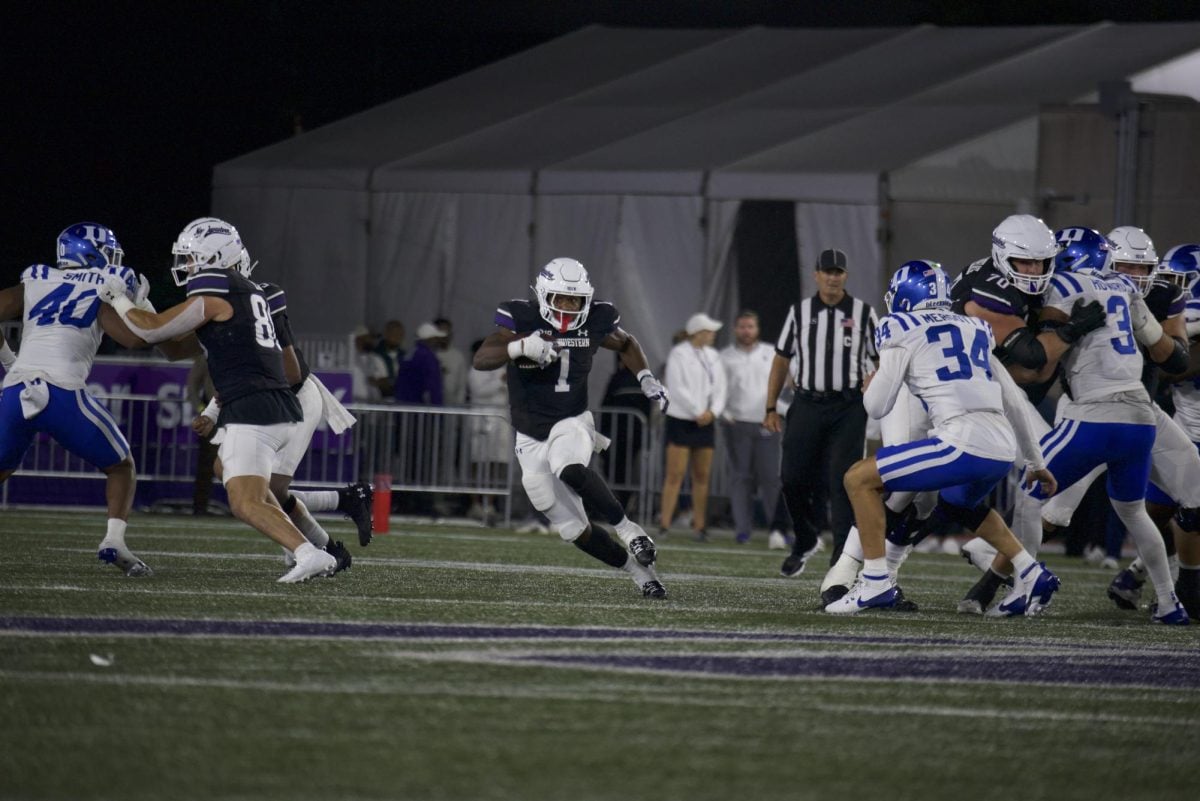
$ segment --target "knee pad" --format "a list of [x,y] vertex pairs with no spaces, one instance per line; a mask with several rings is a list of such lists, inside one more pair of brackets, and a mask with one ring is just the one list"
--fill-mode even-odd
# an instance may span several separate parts
[[961,507],[951,504],[940,498],[934,513],[972,532],[977,530],[989,513],[991,509],[982,503],[972,508]]
[[567,542],[575,543],[588,527],[585,522],[573,519],[561,521],[552,521],[552,527],[559,535],[561,539]]
[[535,474],[525,473],[522,477],[522,484],[532,505],[537,511],[544,512],[548,511],[555,505],[554,478],[551,474],[539,473]]

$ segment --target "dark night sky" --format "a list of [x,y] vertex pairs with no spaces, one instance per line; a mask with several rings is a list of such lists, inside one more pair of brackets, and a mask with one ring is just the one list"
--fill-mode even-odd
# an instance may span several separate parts
[[158,279],[175,235],[187,220],[208,213],[212,165],[290,136],[298,123],[309,130],[590,24],[654,27],[831,26],[941,24],[1041,24],[1141,20],[1200,19],[1200,2],[1088,0],[988,3],[967,0],[799,2],[760,0],[461,0],[302,2],[297,0],[49,2],[6,11],[0,47],[4,57],[1,180],[6,246],[0,272],[0,287],[13,284],[25,264],[52,260],[55,234],[69,223],[90,218],[114,227],[126,250],[128,263]]

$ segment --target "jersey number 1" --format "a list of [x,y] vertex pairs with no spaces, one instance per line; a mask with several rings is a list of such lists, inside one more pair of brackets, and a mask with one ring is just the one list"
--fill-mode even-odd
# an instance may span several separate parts
[[570,390],[568,379],[569,373],[570,349],[564,349],[559,352],[558,362],[560,363],[559,376],[554,388],[555,393],[564,393]]

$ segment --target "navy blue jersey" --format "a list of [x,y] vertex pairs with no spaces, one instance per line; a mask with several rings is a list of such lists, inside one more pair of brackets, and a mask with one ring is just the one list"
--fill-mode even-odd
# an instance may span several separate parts
[[295,340],[287,313],[287,300],[285,291],[277,285],[267,282],[257,284],[262,290],[267,301],[280,347],[285,350],[289,345],[293,348],[300,370],[300,380],[291,387],[293,391],[298,392],[311,372],[301,349],[295,344]]
[[[967,315],[966,305],[969,300],[994,313],[1019,317],[1031,331],[1036,333],[1039,329],[1039,318],[1043,303],[1042,296],[1025,293],[1012,284],[1001,270],[996,267],[991,257],[972,263],[956,278],[951,288],[952,310],[957,313]],[[1045,397],[1055,380],[1054,375],[1045,382],[1021,386],[1030,400],[1035,406]]]
[[281,348],[278,343],[268,304],[261,289],[234,271],[223,269],[210,269],[194,272],[187,281],[187,296],[219,296],[233,307],[233,316],[227,321],[209,321],[195,331],[205,351],[211,377],[221,403],[221,411],[218,425],[241,423],[260,425],[300,421],[302,417],[300,408],[284,377]]
[[545,440],[554,424],[563,419],[580,414],[588,410],[588,379],[594,355],[605,338],[617,329],[620,315],[610,302],[593,301],[584,325],[578,329],[561,333],[542,318],[537,303],[527,300],[514,300],[499,304],[494,321],[497,325],[512,331],[521,337],[538,331],[561,348],[559,358],[546,367],[540,367],[534,362],[523,357],[507,365],[507,381],[513,427],[519,432],[540,440]]
[[[1163,279],[1157,279],[1152,283],[1151,288],[1145,299],[1147,306],[1157,321],[1163,322],[1170,318],[1182,315],[1186,308],[1187,297],[1183,289]],[[1150,359],[1146,358],[1142,373],[1142,383],[1153,398],[1157,394],[1159,382],[1159,369]]]

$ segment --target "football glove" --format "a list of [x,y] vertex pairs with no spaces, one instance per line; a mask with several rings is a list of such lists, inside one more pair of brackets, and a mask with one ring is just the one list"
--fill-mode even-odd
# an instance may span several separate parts
[[558,350],[551,341],[544,339],[538,332],[508,343],[508,351],[510,358],[515,359],[522,357],[529,359],[543,368],[558,359]]
[[1094,300],[1086,304],[1080,299],[1073,307],[1069,320],[1054,331],[1066,344],[1073,344],[1085,335],[1105,325],[1106,321],[1106,315],[1104,309],[1099,302]]
[[102,301],[110,305],[115,305],[119,297],[128,299],[126,282],[115,274],[110,274],[105,277],[103,285],[98,289],[97,294]]
[[657,380],[649,370],[644,370],[638,375],[641,390],[646,397],[652,401],[657,402],[660,411],[665,413],[669,405],[669,393],[663,384]]
[[138,273],[138,283],[134,297],[134,304],[140,308],[146,308],[148,303],[148,297],[150,290],[150,284],[145,275]]

